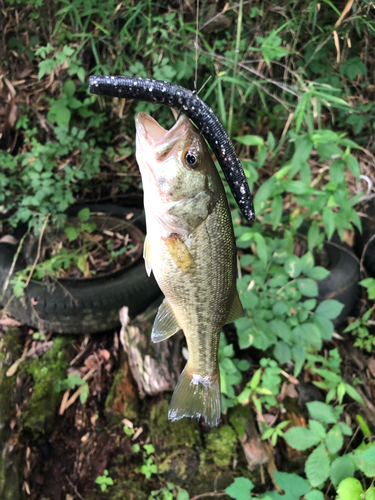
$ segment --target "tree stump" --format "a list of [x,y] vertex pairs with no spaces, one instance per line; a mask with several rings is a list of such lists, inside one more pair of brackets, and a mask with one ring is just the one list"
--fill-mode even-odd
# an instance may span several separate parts
[[129,321],[128,309],[125,305],[120,311],[120,319],[122,326],[120,334],[120,339],[127,355],[131,373],[138,387],[139,393],[142,398],[146,395],[153,396],[168,391],[173,391],[179,378],[181,361],[181,351],[180,347],[183,336],[182,331],[178,332],[170,338],[160,343],[152,343],[151,338],[152,327],[157,311],[157,306],[153,305],[142,314],[137,316],[133,321]]

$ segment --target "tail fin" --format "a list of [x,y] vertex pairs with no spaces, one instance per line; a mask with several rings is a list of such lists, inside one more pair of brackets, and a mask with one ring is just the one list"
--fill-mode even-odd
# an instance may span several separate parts
[[168,416],[170,420],[175,421],[185,417],[199,418],[203,413],[206,423],[210,426],[217,426],[220,420],[221,410],[220,376],[219,370],[214,375],[203,377],[195,372],[188,362],[181,374],[171,400]]

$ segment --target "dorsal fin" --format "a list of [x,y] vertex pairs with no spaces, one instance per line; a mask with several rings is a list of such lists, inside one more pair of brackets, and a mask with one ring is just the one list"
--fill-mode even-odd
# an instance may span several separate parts
[[233,299],[229,313],[225,324],[231,323],[240,318],[244,316],[244,310],[239,297],[238,292],[236,289]]
[[180,327],[174,314],[165,298],[162,303],[159,307],[157,315],[155,319],[151,336],[151,340],[155,343],[162,341],[170,337],[179,331]]

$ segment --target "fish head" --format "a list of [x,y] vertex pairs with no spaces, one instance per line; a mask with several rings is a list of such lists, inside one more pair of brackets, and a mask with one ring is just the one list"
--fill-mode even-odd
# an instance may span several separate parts
[[141,172],[145,197],[150,197],[152,192],[153,203],[158,201],[163,203],[178,202],[192,198],[202,192],[207,191],[214,193],[214,177],[218,175],[205,142],[199,132],[190,121],[186,115],[182,115],[171,129],[167,130],[160,126],[157,121],[146,113],[142,112],[137,114],[135,118],[136,128],[136,157]]

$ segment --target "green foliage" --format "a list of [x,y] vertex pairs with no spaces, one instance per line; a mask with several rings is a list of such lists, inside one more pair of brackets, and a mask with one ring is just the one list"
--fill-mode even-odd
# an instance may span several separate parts
[[[152,444],[144,444],[142,447],[142,453],[143,461],[142,465],[138,469],[138,471],[145,475],[148,480],[152,475],[157,473],[157,467],[154,463],[154,459],[152,454],[156,452]],[[134,453],[141,453],[141,448],[139,444],[132,445],[132,449]]]
[[190,496],[187,491],[179,486],[176,486],[172,483],[167,483],[167,485],[161,489],[152,491],[149,497],[149,500],[155,499],[160,500],[174,500],[172,499],[181,500],[189,500]]
[[347,499],[360,498],[363,490],[360,482],[352,477],[357,469],[369,477],[375,477],[375,442],[367,443],[363,442],[357,449],[350,453],[346,453],[341,456],[336,455],[342,450],[344,442],[344,436],[352,436],[352,431],[348,425],[340,421],[340,417],[343,408],[339,406],[335,408],[328,404],[315,401],[306,404],[310,415],[309,427],[292,427],[284,435],[286,442],[293,448],[299,450],[306,450],[314,447],[307,459],[305,465],[305,471],[307,479],[312,487],[321,489],[328,477],[336,488],[340,499]]
[[223,412],[226,408],[234,406],[236,400],[235,395],[235,386],[241,382],[242,378],[242,372],[246,371],[250,366],[248,360],[240,360],[235,357],[234,349],[232,344],[227,344],[224,334],[222,332],[220,336],[219,353],[219,362],[221,382],[222,402]]
[[235,480],[230,486],[225,489],[225,492],[232,498],[236,500],[250,500],[253,498],[250,493],[254,486],[252,482],[246,478],[240,477],[235,479]]
[[79,376],[78,374],[74,373],[70,373],[66,379],[57,381],[54,389],[58,392],[64,391],[68,389],[72,390],[78,387],[82,387],[80,393],[80,400],[81,404],[85,403],[89,394],[89,387],[86,381]]
[[[99,166],[102,149],[97,146],[93,138],[86,138],[86,131],[75,126],[69,128],[67,123],[63,123],[54,129],[56,140],[42,144],[37,138],[36,129],[27,129],[26,138],[28,151],[13,157],[8,153],[0,153],[0,158],[2,169],[7,177],[0,192],[0,202],[13,212],[8,221],[14,226],[19,222],[26,222],[33,220],[32,225],[38,225],[43,218],[49,213],[63,217],[63,213],[69,205],[74,204],[74,196],[78,188],[86,185],[100,170]],[[72,161],[62,162],[63,157],[71,157]],[[70,113],[70,109],[66,106],[66,110]]]
[[261,438],[262,440],[271,439],[272,446],[274,446],[275,447],[277,443],[278,437],[283,437],[284,435],[283,429],[288,425],[289,425],[290,421],[282,421],[274,427],[270,427],[264,431]]
[[368,322],[373,312],[373,309],[370,309],[363,314],[362,318],[359,319],[350,324],[344,331],[344,333],[352,332],[352,335],[356,335],[356,339],[353,345],[362,349],[365,349],[369,352],[371,352],[375,341],[375,336],[370,333],[368,326]]
[[368,297],[370,300],[375,299],[375,278],[367,278],[363,280],[358,283],[367,289]]
[[100,485],[101,491],[103,492],[107,490],[108,486],[112,486],[114,483],[112,478],[110,476],[109,478],[109,473],[107,469],[105,469],[102,476],[97,477],[95,481],[96,484]]

